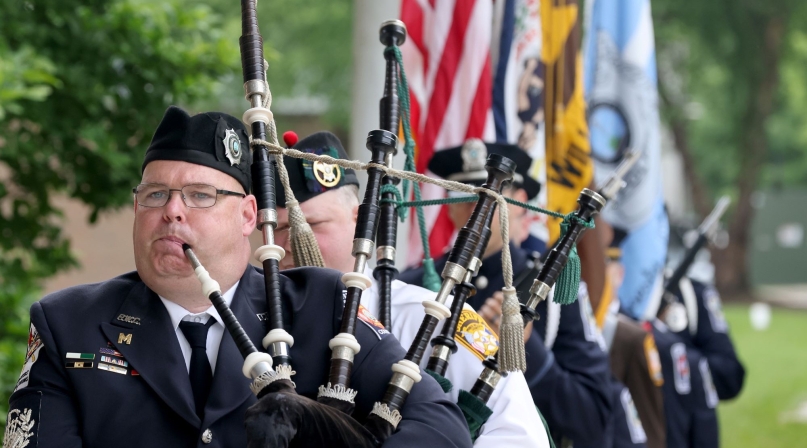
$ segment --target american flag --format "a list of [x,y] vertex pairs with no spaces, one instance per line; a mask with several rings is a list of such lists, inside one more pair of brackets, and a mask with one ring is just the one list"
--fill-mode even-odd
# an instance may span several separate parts
[[[402,48],[405,68],[410,86],[411,104],[411,124],[416,142],[417,171],[424,174],[429,160],[436,150],[462,144],[467,138],[480,138],[487,141],[493,141],[495,134],[491,109],[492,86],[491,77],[490,49],[493,1],[488,0],[402,0],[401,19],[407,26],[408,37]],[[425,208],[426,225],[429,230],[429,243],[432,256],[438,256],[445,251],[452,238],[454,231],[445,206]],[[408,258],[408,265],[418,264],[423,257],[416,220],[413,221]],[[443,198],[446,194],[442,188],[430,185],[423,185],[423,199]]]

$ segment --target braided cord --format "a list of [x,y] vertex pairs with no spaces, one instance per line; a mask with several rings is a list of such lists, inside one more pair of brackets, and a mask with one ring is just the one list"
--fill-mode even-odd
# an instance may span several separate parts
[[[397,86],[400,105],[400,111],[405,142],[403,150],[406,156],[404,171],[416,172],[414,153],[415,143],[411,133],[410,118],[410,98],[407,78],[404,69],[402,54],[399,47],[393,45],[385,49],[385,54],[392,51],[399,67],[398,75],[399,81]],[[416,208],[416,215],[424,254],[423,265],[424,270],[423,281],[423,287],[433,291],[439,291],[441,281],[434,266],[434,262],[431,257],[425,218],[422,208]],[[413,182],[413,191],[416,202],[423,200],[418,182]],[[408,197],[409,180],[404,178],[402,182],[403,196]]]

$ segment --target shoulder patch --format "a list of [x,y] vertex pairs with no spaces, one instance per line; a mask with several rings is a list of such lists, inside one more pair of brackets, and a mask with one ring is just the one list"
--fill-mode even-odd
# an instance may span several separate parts
[[709,318],[713,331],[721,333],[725,333],[727,330],[727,324],[722,309],[721,299],[716,289],[709,285],[703,292],[703,298],[705,307],[707,310]]
[[357,313],[358,319],[366,325],[375,333],[379,340],[383,337],[382,336],[390,334],[385,328],[381,322],[369,313],[369,312],[363,305],[359,305],[358,314]]
[[660,387],[662,386],[664,382],[660,358],[654,338],[652,334],[647,334],[643,343],[646,361],[647,361],[649,375],[655,386]]
[[699,362],[699,368],[702,378],[707,406],[711,409],[713,409],[717,406],[719,399],[713,381],[707,358],[702,358]]
[[20,389],[27,387],[30,377],[30,372],[33,365],[39,358],[39,353],[43,346],[41,338],[35,326],[31,323],[29,331],[28,344],[25,361],[15,388],[14,392]]
[[34,393],[29,393],[15,400],[7,416],[7,424],[4,436],[3,447],[15,447],[38,446],[38,431],[39,427],[42,391]]
[[683,395],[689,394],[691,390],[691,373],[685,344],[680,342],[672,345],[671,348],[671,355],[673,363],[673,371],[675,388],[678,394]]
[[596,319],[594,315],[587,290],[584,286],[581,285],[578,297],[579,308],[585,337],[587,341],[596,343],[603,351],[607,351],[607,347],[604,339],[597,325]]
[[625,386],[620,393],[620,400],[624,410],[630,435],[631,442],[635,444],[643,444],[647,442],[647,436],[642,424],[637,410],[629,390]]
[[494,355],[497,351],[499,347],[499,343],[498,338],[493,330],[489,327],[484,319],[473,310],[463,309],[459,318],[455,334],[455,339],[462,345],[481,360]]

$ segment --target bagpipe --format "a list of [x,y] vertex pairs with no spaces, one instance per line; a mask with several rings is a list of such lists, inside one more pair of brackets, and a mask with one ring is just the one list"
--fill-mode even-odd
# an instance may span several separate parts
[[687,248],[682,259],[664,283],[661,302],[656,315],[661,320],[674,332],[682,331],[688,324],[687,312],[684,306],[676,298],[674,291],[678,286],[680,281],[684,277],[695,260],[697,253],[713,239],[717,231],[720,219],[727,209],[731,202],[729,196],[723,196],[718,201],[714,208],[698,227],[697,237],[692,245]]
[[[510,298],[511,305],[503,307],[503,325],[519,328],[524,328],[537,317],[536,310],[540,302],[546,299],[550,291],[558,281],[570,257],[576,256],[575,245],[584,231],[593,223],[593,219],[626,183],[622,180],[638,159],[638,154],[631,152],[596,192],[584,188],[577,201],[580,207],[573,215],[564,220],[565,228],[561,238],[536,266],[520,276],[520,281],[515,283],[516,287],[505,288],[503,293]],[[493,413],[487,406],[487,403],[500,381],[510,371],[527,369],[521,354],[510,355],[513,361],[506,360],[506,368],[499,363],[500,351],[482,361],[483,369],[470,391],[460,390],[458,404],[464,413],[473,439],[477,438],[481,427]],[[435,351],[428,367],[430,371],[438,375],[444,375],[448,365],[449,348],[453,342],[454,330],[445,326],[441,335],[432,341],[435,346]],[[513,312],[514,297],[523,289],[524,277],[533,279],[528,298],[520,303],[517,314]],[[577,289],[574,282],[566,285],[569,294],[577,294]],[[470,283],[461,290],[454,291],[462,298],[466,289],[474,287]],[[502,350],[509,350],[518,343],[512,342]]]
[[[392,282],[396,279],[398,272],[395,263],[397,236],[397,211],[393,201],[396,195],[392,192],[383,192],[382,197],[385,201],[381,204],[380,219],[376,240],[376,258],[377,264],[372,276],[378,281],[378,288],[380,303],[379,321],[386,327],[391,327],[391,296]],[[397,133],[400,121],[399,110],[398,81],[400,68],[393,52],[385,50],[386,68],[385,74],[384,93],[379,105],[380,128],[389,132]],[[406,41],[406,29],[402,21],[392,20],[382,24],[380,31],[380,42],[388,48],[398,47]],[[383,187],[394,188],[399,183],[398,179],[389,175],[385,175],[382,180]],[[387,167],[392,168],[392,157],[395,153],[389,153],[386,162]]]

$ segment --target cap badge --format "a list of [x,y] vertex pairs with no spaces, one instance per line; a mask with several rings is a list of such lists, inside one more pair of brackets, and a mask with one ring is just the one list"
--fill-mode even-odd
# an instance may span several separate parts
[[226,156],[232,165],[239,165],[241,160],[242,152],[240,139],[233,129],[226,129],[223,141]]
[[485,170],[484,169],[487,157],[487,148],[483,141],[479,139],[470,139],[466,141],[461,150],[461,155],[463,163],[462,170],[466,173]]
[[313,173],[317,181],[323,186],[329,188],[336,186],[341,179],[341,171],[338,165],[324,163],[316,160],[313,165]]

